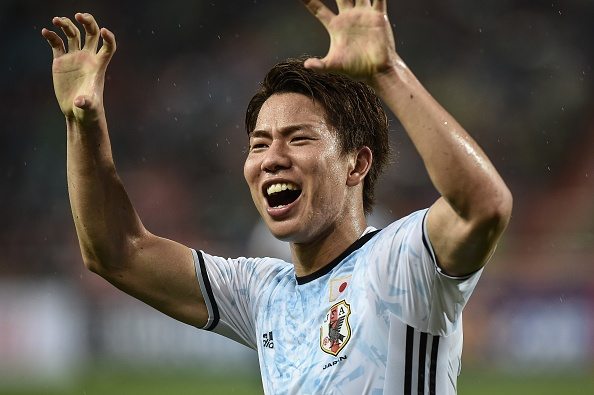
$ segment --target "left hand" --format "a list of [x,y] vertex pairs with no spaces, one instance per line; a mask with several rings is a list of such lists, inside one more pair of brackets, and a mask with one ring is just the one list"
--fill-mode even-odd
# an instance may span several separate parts
[[386,0],[336,0],[339,12],[335,14],[320,0],[301,0],[313,15],[323,24],[330,36],[330,47],[327,55],[323,59],[311,58],[305,61],[305,67],[321,71],[337,72],[349,75],[352,78],[372,82],[374,76],[387,70],[392,66],[398,57],[395,51],[395,39],[386,12]]
[[[105,28],[100,29],[93,16],[87,13],[77,13],[75,17],[76,21],[83,25],[86,35],[84,46],[81,47],[81,32],[71,19],[64,17],[54,17],[52,23],[63,31],[66,36],[68,45],[66,47],[64,42],[56,32],[43,28],[42,34],[52,48],[53,56],[52,70],[55,93],[62,112],[68,118],[79,122],[96,121],[97,113],[103,113],[103,94],[106,70],[109,63],[116,49],[116,43],[114,34]],[[103,45],[98,49],[100,39],[104,40]]]

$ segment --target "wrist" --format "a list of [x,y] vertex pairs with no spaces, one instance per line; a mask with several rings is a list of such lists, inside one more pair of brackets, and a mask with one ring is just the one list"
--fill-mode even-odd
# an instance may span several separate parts
[[411,80],[411,77],[415,78],[412,73],[401,57],[394,53],[391,57],[387,67],[383,68],[372,75],[369,84],[379,93],[381,90],[386,88],[395,84],[401,84]]
[[104,121],[105,117],[104,111],[100,105],[99,108],[89,108],[85,109],[75,108],[73,112],[66,114],[64,114],[66,123],[69,128],[75,128],[75,130],[79,130],[92,129],[100,126],[103,121]]
[[103,114],[96,113],[92,114],[86,114],[81,117],[74,115],[66,115],[65,119],[68,132],[77,135],[89,137],[97,135],[102,129],[106,127],[106,122]]
[[387,102],[392,103],[398,102],[399,103],[408,102],[404,99],[410,99],[425,90],[416,77],[401,58],[395,53],[390,62],[389,66],[373,75],[369,84],[382,99]]

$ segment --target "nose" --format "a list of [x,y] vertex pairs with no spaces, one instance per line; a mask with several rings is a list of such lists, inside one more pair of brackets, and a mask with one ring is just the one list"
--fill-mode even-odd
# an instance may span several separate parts
[[274,140],[270,145],[266,151],[263,159],[261,163],[261,170],[265,172],[275,173],[281,170],[290,168],[291,162],[287,147],[282,143],[284,142],[278,140]]

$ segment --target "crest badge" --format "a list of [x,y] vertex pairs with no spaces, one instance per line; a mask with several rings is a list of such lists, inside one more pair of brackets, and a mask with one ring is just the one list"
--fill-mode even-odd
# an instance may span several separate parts
[[326,315],[324,320],[320,328],[320,346],[323,351],[336,357],[346,345],[351,337],[351,330],[349,322],[349,317],[351,312],[349,304],[344,299],[332,306]]

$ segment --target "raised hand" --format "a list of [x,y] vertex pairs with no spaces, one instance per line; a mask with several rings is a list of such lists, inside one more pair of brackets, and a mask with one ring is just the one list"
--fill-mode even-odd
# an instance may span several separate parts
[[[53,56],[52,70],[55,93],[61,109],[65,116],[80,122],[89,122],[95,119],[99,111],[103,111],[103,93],[106,68],[116,49],[115,35],[107,29],[99,28],[93,16],[87,13],[77,13],[74,19],[84,26],[85,34],[84,45],[81,49],[81,34],[79,29],[68,17],[54,17],[51,23],[63,31],[67,39],[67,48],[59,35],[55,32],[44,28],[42,34],[52,48]],[[100,37],[104,40],[100,50],[98,51]]]
[[396,54],[394,36],[386,12],[386,0],[336,0],[338,8],[338,14],[333,13],[321,0],[302,0],[304,4],[313,15],[323,24],[330,36],[330,47],[327,55],[323,59],[311,58],[305,62],[305,67],[318,70],[340,72],[348,75],[353,78],[371,82],[375,75],[389,69],[398,58]]

